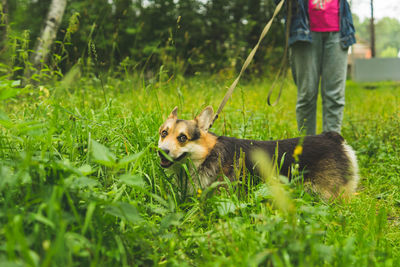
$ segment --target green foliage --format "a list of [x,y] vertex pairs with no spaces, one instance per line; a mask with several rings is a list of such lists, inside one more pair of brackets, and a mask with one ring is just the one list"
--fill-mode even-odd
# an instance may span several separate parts
[[[343,134],[358,153],[362,178],[358,194],[348,203],[325,203],[295,183],[281,183],[278,189],[263,183],[257,185],[224,182],[225,186],[203,191],[183,201],[175,178],[159,166],[156,147],[159,126],[175,105],[179,105],[180,117],[190,119],[206,105],[217,106],[227,84],[219,82],[218,76],[187,79],[168,79],[161,70],[157,79],[146,81],[121,73],[126,79],[104,77],[104,85],[92,75],[41,86],[39,90],[31,85],[16,89],[19,83],[2,79],[0,85],[3,106],[0,121],[0,265],[63,266],[104,266],[169,265],[204,266],[214,265],[241,266],[245,265],[304,266],[397,266],[400,260],[399,231],[400,168],[399,132],[400,126],[399,85],[392,83],[373,84],[377,90],[365,90],[372,85],[348,84]],[[214,132],[242,138],[261,139],[277,139],[297,136],[294,107],[295,86],[288,82],[279,105],[272,108],[265,103],[269,81],[261,80],[240,86],[213,127]],[[287,193],[290,210],[276,203],[279,189]]]
[[380,56],[386,58],[396,58],[398,54],[398,49],[388,46],[390,47],[388,47],[384,50],[381,52]]
[[[50,60],[35,80],[59,78],[78,63],[89,73],[101,71],[111,71],[121,68],[130,73],[140,73],[148,77],[155,76],[162,65],[169,76],[174,75],[224,72],[230,78],[240,67],[250,50],[255,44],[264,25],[272,15],[275,6],[272,1],[262,0],[243,1],[213,0],[208,1],[194,0],[175,1],[171,0],[132,1],[128,0],[109,1],[105,0],[69,0]],[[24,51],[28,56],[34,46],[47,13],[50,0],[14,0],[9,7],[9,18],[13,40],[19,38],[24,30],[29,29],[29,35],[22,39],[27,41],[27,48],[11,50],[7,55],[16,55],[15,51]],[[283,51],[283,27],[280,16],[274,24],[267,41],[263,43],[251,67],[251,73],[260,75],[275,68]],[[22,61],[12,65],[26,70],[26,58]]]
[[[400,21],[397,19],[385,17],[375,22],[375,30],[376,52],[376,57],[397,57],[400,50]],[[361,22],[358,17],[354,14],[354,22],[356,30],[357,37],[360,42],[370,43],[370,19],[365,19]]]
[[[343,134],[358,153],[362,179],[358,195],[347,203],[326,203],[305,191],[300,182],[276,182],[273,176],[266,178],[267,183],[253,184],[253,179],[233,183],[223,181],[188,197],[180,187],[178,179],[160,167],[156,146],[159,126],[174,106],[178,104],[181,117],[191,119],[206,105],[217,106],[230,79],[256,41],[262,26],[270,16],[274,6],[270,1],[191,0],[187,1],[108,1],[104,0],[70,1],[50,60],[33,78],[38,84],[34,85],[23,79],[24,71],[35,71],[29,61],[33,41],[38,34],[50,0],[9,0],[11,28],[0,58],[0,266],[63,266],[212,265],[335,266],[398,265],[400,260],[399,231],[400,168],[399,133],[400,128],[399,85],[394,83],[364,84],[348,83],[346,110]],[[265,80],[255,80],[239,87],[213,127],[217,134],[253,139],[278,139],[296,136],[294,85],[289,80],[279,105],[271,109],[265,101],[270,82]],[[276,22],[271,34],[252,65],[252,73],[264,73],[267,62],[273,64],[279,57],[283,42],[282,25]],[[189,80],[182,77],[184,73],[197,75]],[[214,76],[206,76],[201,72],[212,72]]]
[[[400,21],[396,19],[392,18],[383,18],[376,23],[377,45],[378,56],[385,57],[397,57],[400,50]],[[390,54],[386,54],[390,48],[393,52]]]

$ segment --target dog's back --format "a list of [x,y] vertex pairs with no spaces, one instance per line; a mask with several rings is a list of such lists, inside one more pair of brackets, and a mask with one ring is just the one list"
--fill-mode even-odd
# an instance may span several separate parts
[[[306,183],[310,183],[312,189],[320,193],[326,198],[337,196],[341,194],[350,194],[355,191],[358,180],[358,167],[354,152],[351,148],[338,133],[332,132],[328,132],[320,135],[310,136],[306,136],[303,140],[296,138],[273,141],[261,141],[231,138],[231,137],[219,136],[215,145],[200,168],[204,170],[214,168],[216,162],[220,162],[225,175],[233,180],[235,175],[233,166],[235,162],[239,162],[239,156],[244,155],[246,167],[252,174],[258,174],[250,155],[254,150],[259,149],[265,151],[272,159],[278,163],[284,162],[280,167],[280,174],[291,178],[291,166],[297,163]],[[298,156],[297,162],[293,156],[296,147],[301,145],[302,151]]]

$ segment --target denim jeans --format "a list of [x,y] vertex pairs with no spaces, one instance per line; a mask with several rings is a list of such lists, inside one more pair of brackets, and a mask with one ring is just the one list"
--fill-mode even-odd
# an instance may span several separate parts
[[321,93],[323,109],[323,131],[336,131],[340,134],[343,115],[343,111],[345,102],[345,85],[347,69],[347,49],[343,49],[340,44],[340,36],[339,32],[312,32],[312,42],[295,42],[291,47],[290,58],[293,77],[298,89],[296,109],[296,117],[299,131],[304,131],[309,135],[316,134],[316,116],[319,85],[321,86]]

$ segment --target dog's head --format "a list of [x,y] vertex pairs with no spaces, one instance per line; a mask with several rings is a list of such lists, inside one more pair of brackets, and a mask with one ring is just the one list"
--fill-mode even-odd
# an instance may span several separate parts
[[212,122],[214,113],[212,107],[208,106],[197,116],[192,120],[184,120],[178,119],[177,112],[178,108],[175,107],[165,122],[161,126],[159,129],[159,139],[158,146],[161,151],[159,152],[161,167],[168,168],[176,162],[181,162],[189,157],[197,168],[206,158],[210,150],[214,147],[217,137],[214,135],[207,132]]

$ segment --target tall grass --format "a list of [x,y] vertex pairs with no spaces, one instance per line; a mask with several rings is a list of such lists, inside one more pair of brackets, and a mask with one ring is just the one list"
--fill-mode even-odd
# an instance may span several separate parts
[[[362,266],[371,265],[397,266],[400,262],[399,202],[400,198],[399,132],[400,128],[400,84],[381,82],[376,90],[367,90],[360,84],[348,82],[343,135],[358,153],[362,178],[358,193],[349,203],[326,203],[294,184],[284,183],[281,188],[289,195],[292,208],[289,215],[276,208],[273,192],[267,184],[250,185],[247,194],[240,194],[238,187],[229,185],[216,190],[205,190],[190,198],[182,199],[175,178],[160,167],[156,152],[158,128],[175,105],[179,106],[179,117],[190,120],[207,105],[217,106],[230,82],[215,76],[171,79],[161,70],[156,80],[144,80],[131,75],[119,80],[103,76],[103,83],[96,78],[71,74],[62,81],[21,89],[10,80],[1,80],[0,149],[0,266],[145,266],[149,265],[226,266],[322,266]],[[278,107],[269,107],[266,103],[269,81],[260,80],[240,84],[212,129],[216,134],[255,139],[277,139],[297,136],[294,107],[296,91],[294,86],[289,80]]]

